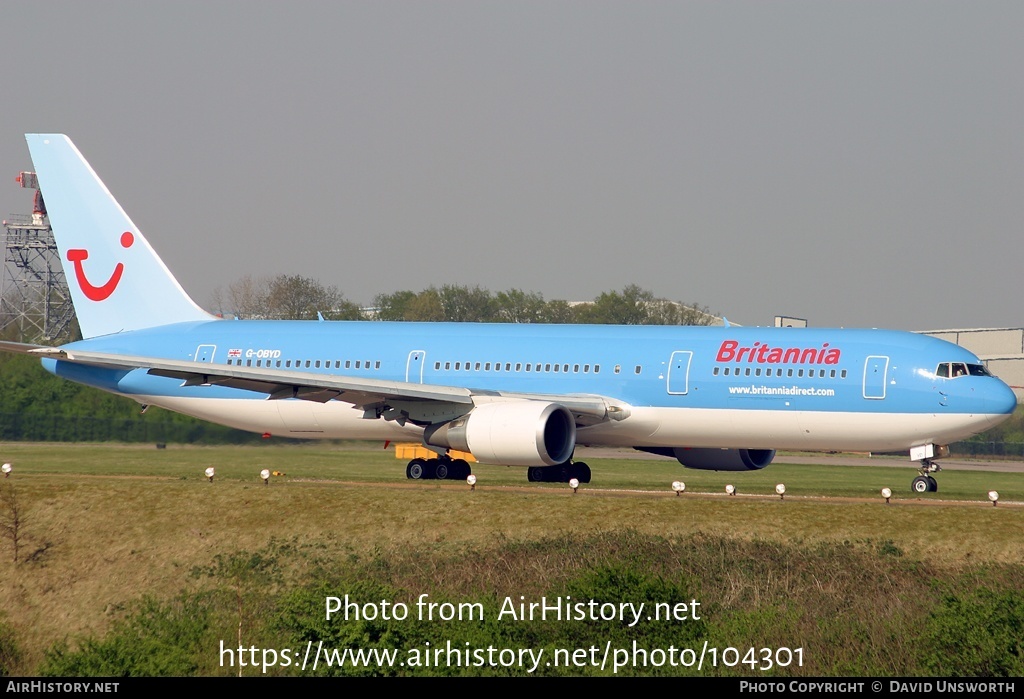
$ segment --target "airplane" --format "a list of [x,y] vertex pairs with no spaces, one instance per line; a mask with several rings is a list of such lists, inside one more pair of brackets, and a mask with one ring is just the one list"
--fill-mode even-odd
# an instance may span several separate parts
[[225,320],[208,314],[191,299],[68,137],[58,134],[28,134],[27,140],[84,339],[57,347],[3,342],[0,349],[35,354],[53,374],[153,405],[244,430],[285,437],[419,441],[437,457],[408,461],[407,478],[463,479],[471,467],[451,451],[470,452],[479,463],[524,466],[531,482],[590,482],[590,466],[573,458],[576,445],[628,447],[673,458],[687,468],[745,472],[768,467],[779,449],[821,451],[908,451],[920,468],[911,490],[920,493],[937,490],[937,459],[948,454],[948,444],[975,435],[1005,420],[1018,404],[1012,389],[988,372],[978,357],[953,343],[909,332],[873,329],[568,325],[268,320]]

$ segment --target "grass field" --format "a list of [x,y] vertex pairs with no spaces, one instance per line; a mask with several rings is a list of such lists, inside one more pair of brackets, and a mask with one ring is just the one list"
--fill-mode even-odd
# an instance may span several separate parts
[[[165,600],[199,584],[192,571],[232,552],[262,550],[276,540],[321,546],[333,556],[403,556],[414,550],[434,554],[432,567],[465,549],[486,553],[503,544],[627,532],[678,542],[697,535],[738,542],[770,542],[800,547],[846,544],[867,549],[883,548],[935,569],[959,573],[969,567],[1020,563],[1024,553],[1024,475],[981,471],[944,471],[940,477],[941,493],[918,496],[909,491],[912,467],[787,465],[784,456],[762,472],[731,474],[685,470],[668,460],[588,458],[595,480],[575,494],[565,485],[526,483],[524,469],[475,466],[480,481],[473,492],[463,483],[406,481],[403,463],[378,446],[270,445],[255,447],[184,447],[0,444],[0,460],[13,462],[15,471],[2,485],[14,488],[22,513],[20,562],[15,566],[9,541],[0,541],[0,620],[15,630],[22,652],[19,668],[29,670],[38,664],[45,648],[62,639],[104,633],[125,607],[147,594]],[[478,570],[449,573],[478,588],[498,585],[499,567],[482,574]],[[257,474],[264,468],[285,472],[265,486]],[[679,498],[669,490],[672,480],[685,480],[688,492]],[[987,502],[985,494],[995,488],[1002,496],[998,508]],[[878,493],[886,485],[896,493],[888,507]],[[208,465],[217,468],[214,483],[208,483],[202,472]],[[724,483],[736,484],[740,496],[724,496]],[[788,487],[784,502],[773,493],[779,481]],[[426,578],[442,581],[448,573],[433,569]],[[532,573],[542,583],[544,569]]]

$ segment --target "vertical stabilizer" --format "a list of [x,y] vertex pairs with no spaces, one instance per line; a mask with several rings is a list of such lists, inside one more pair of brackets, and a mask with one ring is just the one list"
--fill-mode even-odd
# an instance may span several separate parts
[[214,319],[193,302],[68,137],[60,134],[28,134],[26,137],[82,333],[85,338],[179,322]]

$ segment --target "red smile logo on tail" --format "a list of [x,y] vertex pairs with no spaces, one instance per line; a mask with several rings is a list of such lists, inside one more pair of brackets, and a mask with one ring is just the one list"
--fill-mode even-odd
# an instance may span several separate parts
[[[102,301],[111,296],[120,281],[124,268],[123,263],[117,263],[112,274],[106,283],[99,286],[94,285],[87,279],[82,262],[88,258],[89,254],[86,249],[69,249],[67,253],[67,259],[73,263],[76,277],[79,285],[86,297],[93,301]],[[120,242],[123,248],[130,248],[134,242],[134,235],[127,231],[121,235]]]

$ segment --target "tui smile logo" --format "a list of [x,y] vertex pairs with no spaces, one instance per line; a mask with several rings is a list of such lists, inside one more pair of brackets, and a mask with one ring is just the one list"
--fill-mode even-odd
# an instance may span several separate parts
[[[109,298],[116,288],[121,278],[124,268],[124,264],[118,261],[113,272],[107,282],[97,287],[87,279],[82,262],[88,258],[89,254],[86,249],[68,249],[67,258],[73,264],[77,281],[81,289],[88,299],[99,302]],[[123,248],[130,248],[134,242],[134,235],[127,231],[121,235],[120,243]]]

